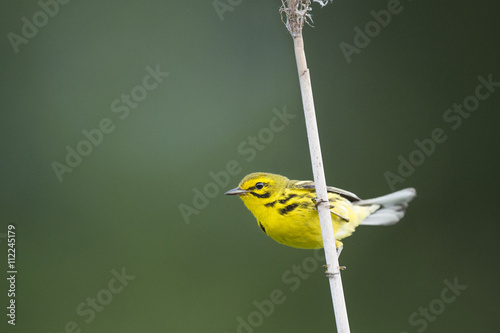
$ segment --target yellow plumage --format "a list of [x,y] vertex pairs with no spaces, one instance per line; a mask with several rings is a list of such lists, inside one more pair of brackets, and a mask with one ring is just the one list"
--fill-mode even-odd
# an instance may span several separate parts
[[[260,227],[266,234],[279,243],[296,248],[315,249],[323,247],[320,224],[315,202],[316,194],[313,182],[292,180],[280,175],[265,173],[252,173],[243,178],[238,187],[227,192],[228,195],[239,195],[245,205],[253,214],[256,218]],[[412,200],[416,193],[414,189],[406,189],[378,198],[367,200],[362,200],[354,194],[334,187],[328,187],[328,195],[337,247],[343,246],[338,241],[351,235],[360,224],[375,225],[389,225],[398,222],[403,216],[408,202]]]

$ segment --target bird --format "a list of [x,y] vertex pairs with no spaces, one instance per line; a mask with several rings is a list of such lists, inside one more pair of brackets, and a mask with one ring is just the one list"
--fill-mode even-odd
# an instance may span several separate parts
[[[256,172],[247,175],[242,179],[237,187],[226,192],[225,195],[237,195],[254,216],[263,232],[277,242],[291,247],[303,249],[318,249],[323,248],[323,243],[317,207],[316,189],[313,181],[291,180],[282,175],[262,172]],[[359,225],[382,226],[387,226],[395,224],[401,220],[409,203],[416,195],[416,190],[412,188],[403,189],[384,196],[363,200],[353,193],[334,187],[327,186],[327,191],[338,256],[344,247],[341,240],[351,235]]]

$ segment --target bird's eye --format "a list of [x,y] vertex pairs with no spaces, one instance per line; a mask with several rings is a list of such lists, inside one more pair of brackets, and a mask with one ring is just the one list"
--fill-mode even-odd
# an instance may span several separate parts
[[255,187],[260,190],[261,189],[265,186],[264,185],[262,182],[257,182],[259,183],[256,183]]

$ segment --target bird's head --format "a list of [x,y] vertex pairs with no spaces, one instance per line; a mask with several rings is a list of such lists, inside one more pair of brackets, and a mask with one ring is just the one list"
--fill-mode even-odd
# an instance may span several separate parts
[[244,177],[240,182],[238,187],[230,190],[225,193],[227,195],[238,195],[249,209],[274,201],[282,194],[290,179],[280,175],[268,173],[256,172],[258,173],[252,173]]

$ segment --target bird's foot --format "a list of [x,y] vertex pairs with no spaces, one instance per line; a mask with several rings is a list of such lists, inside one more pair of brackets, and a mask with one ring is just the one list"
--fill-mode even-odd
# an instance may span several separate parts
[[328,278],[332,278],[336,275],[340,274],[341,269],[342,270],[345,270],[346,268],[346,266],[339,266],[339,271],[334,273],[329,271],[328,268],[328,265],[324,265],[322,266],[328,269],[325,272],[325,274]]
[[322,203],[327,202],[327,201],[322,199],[320,200],[319,201],[317,197],[313,198],[311,200],[314,204],[317,211],[318,206]]

